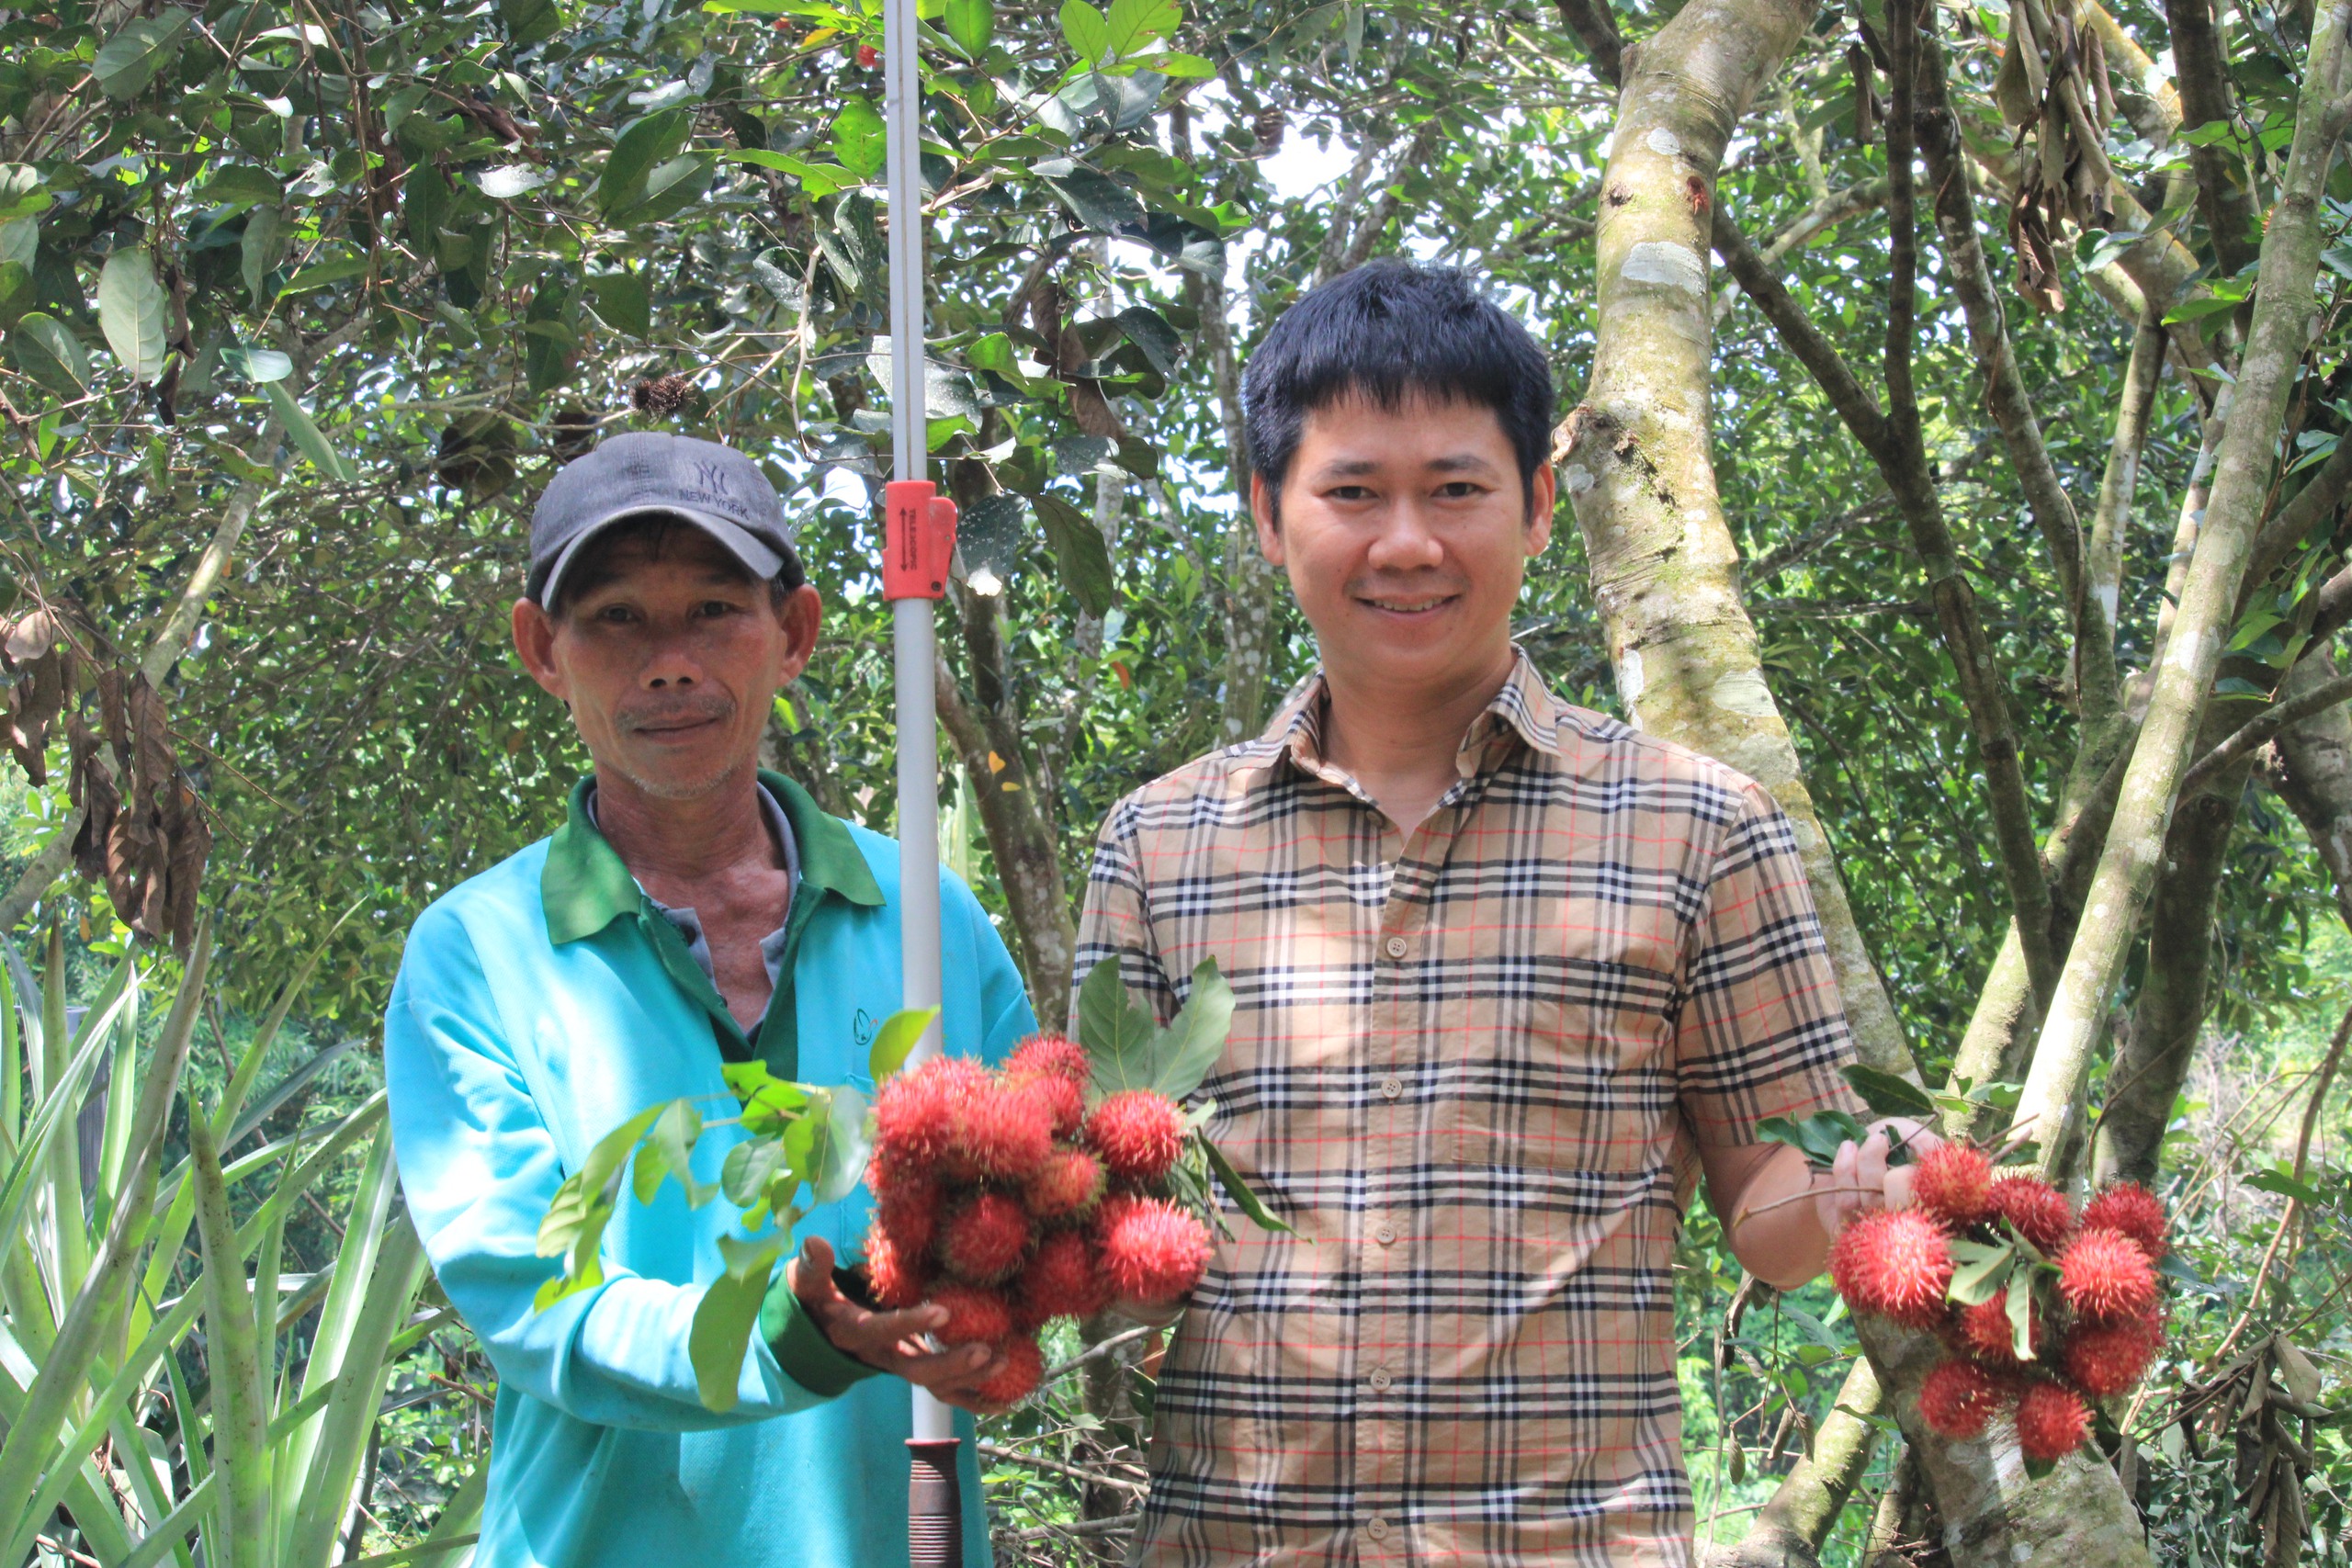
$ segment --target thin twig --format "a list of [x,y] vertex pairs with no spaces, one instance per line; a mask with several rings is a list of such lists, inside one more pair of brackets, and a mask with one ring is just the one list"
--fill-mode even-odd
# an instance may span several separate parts
[[2288,700],[2276,703],[2256,716],[2196,761],[2182,778],[2178,796],[2183,800],[2285,728],[2352,698],[2352,677],[2340,677]]

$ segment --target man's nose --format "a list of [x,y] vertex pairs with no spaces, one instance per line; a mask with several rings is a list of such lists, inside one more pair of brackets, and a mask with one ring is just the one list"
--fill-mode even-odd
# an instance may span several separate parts
[[699,682],[701,672],[697,662],[685,649],[673,644],[657,649],[641,671],[641,681],[646,689],[656,691],[693,687]]
[[1368,551],[1370,564],[1379,569],[1402,570],[1435,567],[1443,561],[1443,547],[1422,505],[1417,499],[1402,498],[1390,507]]

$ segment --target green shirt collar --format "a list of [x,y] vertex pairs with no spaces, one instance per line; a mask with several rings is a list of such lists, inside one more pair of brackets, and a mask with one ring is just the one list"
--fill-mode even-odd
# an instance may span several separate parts
[[[597,934],[616,919],[642,911],[645,896],[617,852],[589,818],[586,804],[594,774],[576,783],[569,797],[566,819],[551,838],[542,876],[542,898],[550,942],[558,945]],[[823,812],[802,787],[781,774],[761,769],[758,777],[780,804],[797,841],[803,885],[820,892],[830,891],[853,903],[877,908],[886,900],[845,823]]]

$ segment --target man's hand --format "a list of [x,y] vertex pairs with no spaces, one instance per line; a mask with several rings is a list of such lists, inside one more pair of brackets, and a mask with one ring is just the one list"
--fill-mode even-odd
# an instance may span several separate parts
[[[1815,1177],[1813,1193],[1815,1215],[1825,1235],[1834,1240],[1855,1213],[1883,1207],[1900,1210],[1912,1204],[1916,1160],[1942,1145],[1943,1139],[1909,1118],[1893,1117],[1875,1122],[1863,1143],[1842,1143],[1827,1177]],[[1897,1140],[1910,1150],[1914,1163],[1890,1167],[1888,1158]]]
[[982,1344],[935,1349],[925,1336],[947,1322],[947,1309],[931,1303],[901,1311],[875,1312],[860,1305],[842,1292],[834,1280],[834,1253],[826,1239],[813,1235],[805,1239],[802,1253],[787,1265],[787,1282],[806,1313],[830,1343],[842,1352],[924,1389],[944,1402],[981,1414],[998,1414],[1003,1407],[984,1402],[974,1390],[1002,1369],[1003,1358]]

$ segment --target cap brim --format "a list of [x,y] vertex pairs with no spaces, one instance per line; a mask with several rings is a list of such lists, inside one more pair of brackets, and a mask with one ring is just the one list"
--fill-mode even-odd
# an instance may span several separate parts
[[673,517],[701,530],[727,548],[754,577],[765,582],[778,576],[787,560],[797,562],[797,556],[787,547],[782,554],[728,517],[689,507],[664,504],[634,506],[593,523],[564,546],[530,597],[542,606],[556,602],[563,580],[586,546],[614,526],[646,517]]

